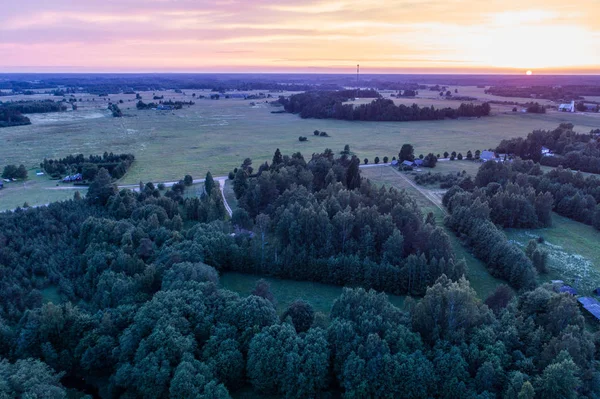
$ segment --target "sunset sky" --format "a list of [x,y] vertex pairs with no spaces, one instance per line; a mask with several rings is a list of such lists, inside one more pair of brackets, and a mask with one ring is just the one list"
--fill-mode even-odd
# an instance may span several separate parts
[[364,72],[522,72],[530,69],[540,73],[557,71],[568,72],[600,73],[600,0],[565,0],[397,0],[393,1],[343,0],[306,1],[272,0],[214,0],[22,0],[5,2],[0,10],[0,72],[64,71],[133,72],[351,72],[359,62]]

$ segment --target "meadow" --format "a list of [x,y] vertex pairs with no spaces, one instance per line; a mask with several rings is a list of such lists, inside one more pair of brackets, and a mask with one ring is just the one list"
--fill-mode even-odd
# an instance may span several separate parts
[[[320,312],[328,315],[331,309],[333,303],[342,293],[343,287],[327,284],[318,283],[306,281],[298,281],[259,276],[233,272],[225,272],[220,277],[220,285],[224,288],[238,293],[243,296],[250,295],[255,286],[257,281],[263,278],[270,284],[272,293],[277,301],[277,311],[281,315],[289,305],[296,299],[303,299],[310,303],[316,312]],[[394,295],[388,295],[390,302],[398,307],[402,307],[405,297]]]
[[581,295],[591,295],[593,290],[600,287],[600,237],[600,232],[592,227],[552,213],[552,227],[532,230],[528,229],[509,229],[505,231],[509,239],[525,247],[530,240],[541,237],[545,240],[541,246],[548,254],[548,274],[540,275],[540,282],[548,282],[554,279],[560,279],[576,288]]
[[[363,122],[305,119],[289,114],[271,114],[276,108],[261,100],[226,99],[214,100],[193,98],[191,94],[210,96],[210,92],[185,91],[179,94],[172,91],[141,93],[144,103],[152,102],[155,94],[171,100],[195,101],[195,105],[172,111],[137,110],[135,96],[122,94],[106,97],[78,94],[78,110],[61,113],[30,115],[32,125],[0,129],[0,165],[23,164],[33,173],[43,159],[61,157],[70,154],[101,154],[105,151],[134,154],[137,160],[119,184],[133,184],[150,181],[156,182],[179,180],[187,173],[196,178],[203,177],[209,169],[214,176],[224,176],[248,157],[253,158],[255,166],[270,160],[276,147],[286,154],[300,151],[307,157],[326,148],[341,150],[346,143],[362,159],[367,158],[371,163],[375,157],[396,156],[403,143],[414,144],[416,154],[431,152],[438,153],[457,151],[462,153],[494,147],[504,138],[524,136],[535,129],[551,129],[563,122],[573,122],[579,131],[585,132],[600,126],[600,115],[550,112],[544,115],[504,112],[504,108],[492,105],[493,116],[487,118],[412,122]],[[41,184],[32,185],[28,193],[14,191],[12,186],[0,191],[0,209],[11,209],[26,201],[33,206],[70,197],[73,193],[41,192],[49,190]],[[424,92],[423,98],[401,99],[410,103],[431,104],[435,102],[454,107],[461,101],[434,99],[435,92]],[[116,102],[124,100],[119,106],[125,115],[114,119],[106,108],[109,101]],[[31,96],[6,96],[3,100],[35,99],[52,98],[44,93]],[[483,89],[468,88],[468,94],[483,97]],[[315,130],[326,131],[330,137],[316,137],[311,134]],[[298,136],[308,136],[308,142],[298,142]],[[460,87],[459,94],[467,94]]]

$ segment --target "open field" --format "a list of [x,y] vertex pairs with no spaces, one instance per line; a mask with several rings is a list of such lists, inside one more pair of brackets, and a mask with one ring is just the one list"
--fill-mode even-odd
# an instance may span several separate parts
[[[260,100],[227,99],[215,100],[192,98],[190,90],[185,95],[167,91],[155,93],[165,99],[195,101],[195,105],[174,111],[136,110],[134,95],[111,95],[107,98],[77,93],[78,110],[61,113],[30,115],[33,125],[0,129],[0,165],[15,163],[35,169],[44,158],[54,158],[77,153],[100,154],[107,150],[117,153],[130,152],[137,156],[133,166],[119,184],[134,184],[140,181],[169,181],[181,179],[184,175],[203,176],[209,169],[215,176],[225,175],[247,157],[252,157],[255,165],[271,159],[275,148],[280,148],[285,155],[299,150],[307,157],[326,148],[337,150],[348,144],[361,159],[396,155],[404,142],[414,144],[416,154],[431,152],[439,153],[455,151],[464,153],[494,147],[504,138],[522,136],[537,128],[553,129],[561,122],[573,122],[580,132],[600,127],[600,115],[567,114],[554,112],[544,115],[514,113],[498,114],[489,118],[414,122],[357,122],[330,120],[302,119],[292,114],[270,114],[275,108]],[[26,201],[33,205],[67,197],[61,195],[35,194],[34,185],[27,196],[12,193],[18,198],[11,203],[21,204]],[[120,107],[126,116],[114,119],[106,109],[109,99],[114,102],[124,100]],[[52,98],[48,95],[39,94],[34,96],[3,96],[4,101],[13,99]],[[315,129],[327,131],[331,138],[316,137],[311,134]],[[7,209],[5,205],[9,194],[0,194],[0,208]],[[143,101],[151,103],[154,92],[143,92]],[[302,143],[297,140],[300,134],[310,139]],[[211,93],[194,89],[193,93],[207,95]],[[446,101],[437,99],[424,99],[428,101]],[[419,103],[419,98],[407,100]]]
[[507,229],[506,233],[508,237],[521,245],[526,246],[530,239],[535,239],[540,236],[545,240],[542,246],[549,254],[548,264],[549,274],[540,276],[540,282],[548,282],[552,279],[561,279],[577,288],[580,294],[589,295],[593,289],[600,287],[600,232],[592,227],[552,213],[553,226],[549,228],[531,230],[527,229]]
[[[424,213],[433,212],[436,217],[436,221],[439,226],[444,226],[443,223],[444,212],[429,199],[407,181],[408,177],[404,178],[399,172],[395,172],[392,167],[385,167],[361,169],[361,175],[369,179],[374,183],[380,185],[392,186],[399,189],[403,189],[416,200]],[[484,263],[476,258],[465,248],[451,231],[447,231],[458,259],[464,258],[467,264],[467,277],[480,298],[484,299],[499,285],[504,282],[490,275]],[[467,161],[456,161],[456,163],[467,163]],[[441,196],[438,196],[438,201],[441,201]]]
[[[21,206],[26,202],[32,206],[44,205],[52,202],[72,199],[76,191],[80,191],[83,196],[87,191],[87,187],[75,188],[71,185],[68,186],[61,184],[57,187],[57,181],[51,180],[46,176],[35,176],[35,170],[28,170],[29,178],[25,181],[20,181],[4,183],[4,188],[0,190],[0,211],[11,209]],[[68,189],[61,189],[64,187],[68,187]]]
[[[220,275],[220,283],[222,287],[238,293],[243,296],[247,296],[251,293],[259,279],[263,278],[270,283],[272,292],[277,301],[277,310],[279,314],[283,313],[289,304],[298,299],[303,299],[310,303],[316,311],[321,312],[328,315],[335,300],[342,294],[343,288],[339,286],[312,282],[288,280],[279,279],[239,273],[235,272],[227,272]],[[388,295],[390,302],[396,306],[402,307],[405,296]]]

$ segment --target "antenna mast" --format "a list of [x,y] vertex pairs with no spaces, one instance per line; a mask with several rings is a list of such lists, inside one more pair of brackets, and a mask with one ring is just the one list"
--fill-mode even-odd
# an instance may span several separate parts
[[357,89],[359,86],[359,64],[357,64]]

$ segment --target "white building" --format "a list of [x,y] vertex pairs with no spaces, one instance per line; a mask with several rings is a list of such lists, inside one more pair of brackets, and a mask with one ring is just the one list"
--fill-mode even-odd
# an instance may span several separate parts
[[564,112],[569,112],[573,113],[576,111],[575,106],[575,101],[570,102],[572,103],[564,104],[560,104],[558,108],[559,111]]
[[554,156],[554,155],[551,150],[546,147],[542,147],[541,149],[541,153],[542,157],[545,156]]

